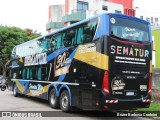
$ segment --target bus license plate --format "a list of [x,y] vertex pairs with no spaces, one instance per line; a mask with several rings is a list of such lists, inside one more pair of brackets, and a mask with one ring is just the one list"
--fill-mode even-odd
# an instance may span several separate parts
[[133,92],[126,92],[126,96],[134,96],[136,94]]

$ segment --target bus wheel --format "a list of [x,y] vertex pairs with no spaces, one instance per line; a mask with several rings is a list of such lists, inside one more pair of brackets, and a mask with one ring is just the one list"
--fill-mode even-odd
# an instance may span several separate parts
[[17,87],[15,83],[14,85],[13,92],[14,97],[17,97],[18,95],[17,91]]
[[56,90],[54,89],[52,89],[49,94],[49,103],[52,108],[57,109],[59,108],[59,100],[57,96],[56,95]]
[[70,100],[69,95],[67,90],[65,90],[61,93],[60,98],[60,107],[62,111],[66,112],[70,112],[71,110],[70,104]]
[[6,86],[5,85],[1,87],[1,91],[5,91],[6,90]]

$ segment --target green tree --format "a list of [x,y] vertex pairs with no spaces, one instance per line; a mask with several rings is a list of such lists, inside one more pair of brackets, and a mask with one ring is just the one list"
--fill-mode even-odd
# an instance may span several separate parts
[[23,29],[17,27],[1,26],[0,27],[0,67],[2,67],[4,77],[5,75],[6,77],[6,69],[7,71],[6,67],[9,62],[11,58],[11,54],[13,47],[17,45],[30,40],[40,36],[42,34],[38,33],[36,32],[38,31],[33,31],[32,29],[28,29],[28,28],[23,30]]

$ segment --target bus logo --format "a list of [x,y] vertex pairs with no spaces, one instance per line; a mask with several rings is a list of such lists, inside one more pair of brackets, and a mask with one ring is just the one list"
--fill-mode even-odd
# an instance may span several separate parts
[[112,24],[115,24],[116,22],[115,18],[111,18],[110,20]]
[[124,80],[123,79],[119,77],[115,77],[114,79],[113,77],[112,86],[112,90],[123,90],[125,86]]

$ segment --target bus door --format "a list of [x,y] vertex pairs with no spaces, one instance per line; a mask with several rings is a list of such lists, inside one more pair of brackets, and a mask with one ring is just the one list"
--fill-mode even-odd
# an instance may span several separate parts
[[95,99],[94,94],[96,90],[96,87],[94,79],[92,73],[94,72],[91,72],[90,66],[84,63],[82,63],[81,65],[80,63],[79,70],[79,74],[78,72],[79,76],[79,101],[81,105],[82,108],[85,109],[94,109],[95,102],[94,101]]

